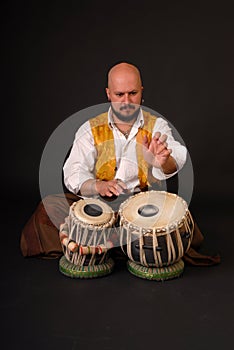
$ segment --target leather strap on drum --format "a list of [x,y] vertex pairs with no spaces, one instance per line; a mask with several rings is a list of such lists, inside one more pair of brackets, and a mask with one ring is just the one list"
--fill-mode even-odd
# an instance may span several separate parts
[[[116,161],[114,139],[113,133],[111,129],[108,124],[108,113],[106,112],[90,120],[90,124],[92,132],[94,139],[94,143],[97,150],[97,161],[95,166],[96,178],[102,180],[108,181],[114,179],[115,175],[116,167]],[[150,183],[159,181],[152,176],[152,169],[144,159],[142,149],[143,139],[146,135],[149,143],[152,138],[152,132],[156,121],[156,117],[152,115],[148,112],[143,111],[144,119],[144,127],[139,129],[136,138],[136,147],[138,166],[138,175],[140,183],[140,188],[142,189],[149,185]]]

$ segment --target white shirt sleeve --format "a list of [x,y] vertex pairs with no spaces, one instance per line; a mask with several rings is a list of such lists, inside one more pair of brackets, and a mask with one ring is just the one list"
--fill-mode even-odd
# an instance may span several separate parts
[[94,179],[94,172],[95,160],[97,156],[96,150],[89,122],[85,122],[78,130],[76,134],[70,154],[64,165],[63,169],[64,175],[64,182],[66,187],[73,193],[77,194],[81,187],[84,182],[89,179]]
[[172,134],[172,131],[167,121],[160,117],[158,117],[155,124],[153,131],[153,136],[154,136],[156,132],[160,132],[162,134],[166,134],[167,136],[168,149],[171,149],[172,151],[171,155],[175,160],[177,167],[177,171],[171,174],[164,174],[163,171],[157,168],[153,168],[152,171],[153,176],[160,180],[164,180],[171,177],[180,171],[181,169],[184,165],[186,161],[187,155],[187,150],[185,146],[184,146],[179,142],[175,140]]

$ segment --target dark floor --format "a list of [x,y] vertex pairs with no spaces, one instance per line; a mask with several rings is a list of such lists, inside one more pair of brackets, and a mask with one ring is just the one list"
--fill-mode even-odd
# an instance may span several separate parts
[[234,323],[234,292],[233,223],[231,202],[222,201],[222,206],[215,202],[202,199],[201,202],[193,205],[196,219],[205,235],[205,241],[202,247],[203,251],[213,253],[220,252],[222,256],[222,264],[211,267],[196,267],[186,266],[182,277],[168,281],[160,282],[144,280],[136,277],[127,272],[125,261],[117,261],[114,272],[109,276],[88,280],[79,280],[66,277],[59,272],[57,260],[26,259],[21,256],[19,249],[20,230],[33,209],[16,202],[5,205],[2,209],[4,219],[2,223],[2,250],[1,307],[2,330],[1,349],[64,349],[69,350],[82,349],[149,349],[154,348],[190,350],[217,349],[229,349],[233,341]]

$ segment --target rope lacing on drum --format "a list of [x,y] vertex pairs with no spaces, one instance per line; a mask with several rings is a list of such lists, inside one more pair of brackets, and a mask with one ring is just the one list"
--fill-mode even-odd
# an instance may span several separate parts
[[166,240],[168,255],[168,261],[167,265],[169,265],[175,262],[176,258],[176,253],[173,242],[170,232],[169,227],[168,225],[166,228],[167,235],[166,233]]
[[131,250],[131,236],[130,227],[130,223],[128,223],[127,226],[127,250],[128,257],[133,261],[134,261]]
[[181,257],[184,255],[184,249],[181,235],[177,224],[175,228],[176,239],[178,250],[178,256]]
[[141,264],[147,266],[147,267],[149,266],[147,261],[146,258],[144,249],[143,245],[144,247],[144,239],[142,231],[143,231],[142,226],[140,229],[139,236],[140,234],[139,239],[139,244],[140,260]]
[[160,254],[156,249],[158,245],[158,242],[156,232],[156,228],[153,228],[152,234],[153,242],[153,253],[156,266],[161,266],[162,264],[161,258]]

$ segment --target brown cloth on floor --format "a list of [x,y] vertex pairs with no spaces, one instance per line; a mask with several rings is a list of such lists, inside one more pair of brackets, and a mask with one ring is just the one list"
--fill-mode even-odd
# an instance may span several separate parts
[[21,236],[20,246],[23,256],[27,257],[32,256],[51,257],[60,257],[63,253],[59,237],[59,225],[64,222],[65,217],[69,215],[69,208],[72,203],[79,200],[80,198],[73,194],[67,193],[66,195],[62,194],[50,195],[46,197],[41,201],[29,220],[24,227]]
[[[63,223],[65,218],[69,213],[69,206],[75,201],[77,201],[81,198],[71,193],[59,194],[47,196],[39,204],[35,211],[23,229],[21,236],[20,245],[21,251],[24,257],[37,256],[47,258],[56,258],[61,256],[63,252],[59,237],[59,231],[58,227]],[[195,224],[192,242],[190,247],[183,257],[186,264],[200,266],[211,266],[220,263],[221,259],[219,255],[210,256],[199,253],[198,250],[204,239],[202,234],[196,223]]]
[[183,259],[186,263],[190,265],[205,266],[209,266],[217,264],[221,262],[221,257],[218,255],[209,256],[202,253],[199,253],[198,250],[204,240],[204,238],[196,222],[194,222],[194,227],[193,238],[190,247],[183,257]]

